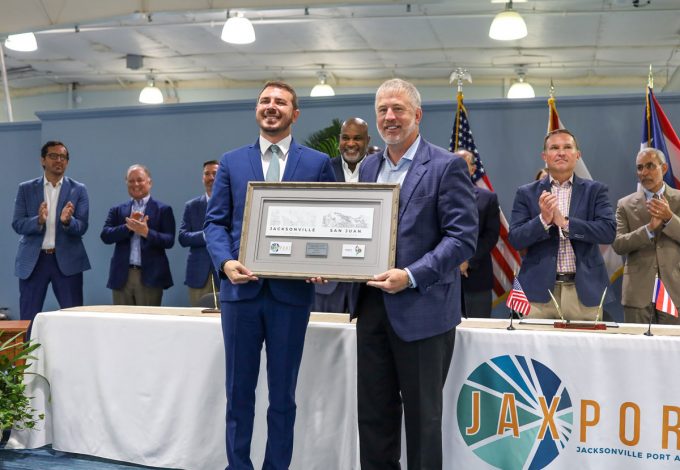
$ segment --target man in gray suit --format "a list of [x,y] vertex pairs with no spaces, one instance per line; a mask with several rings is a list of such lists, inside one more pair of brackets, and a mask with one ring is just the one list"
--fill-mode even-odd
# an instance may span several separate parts
[[622,302],[626,322],[641,323],[648,323],[651,316],[657,323],[680,324],[680,320],[657,310],[651,302],[655,277],[657,273],[664,284],[676,306],[680,305],[680,272],[677,268],[680,264],[680,192],[664,184],[663,178],[668,169],[665,156],[660,150],[649,148],[639,151],[636,160],[636,169],[641,189],[619,200],[616,213],[617,229],[613,248],[619,255],[628,255],[624,269]]

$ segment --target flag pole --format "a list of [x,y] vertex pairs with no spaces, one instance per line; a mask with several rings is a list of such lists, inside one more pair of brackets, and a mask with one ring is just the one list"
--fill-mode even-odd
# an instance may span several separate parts
[[[459,129],[460,114],[462,105],[463,95],[463,84],[464,80],[468,80],[471,84],[471,77],[468,70],[458,66],[450,76],[450,83],[456,82],[457,88],[457,108],[455,118],[455,128]],[[453,143],[453,152],[459,151],[459,136],[456,131],[455,140]]]

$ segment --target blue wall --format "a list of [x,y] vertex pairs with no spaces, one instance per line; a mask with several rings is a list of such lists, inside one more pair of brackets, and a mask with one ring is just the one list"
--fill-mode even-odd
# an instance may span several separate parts
[[[18,280],[13,276],[14,258],[18,237],[10,226],[17,183],[41,175],[39,148],[45,140],[56,139],[66,142],[71,156],[67,174],[87,185],[90,197],[90,228],[84,239],[93,269],[85,273],[85,304],[109,304],[112,293],[105,287],[112,247],[102,244],[99,235],[109,208],[128,198],[124,177],[127,166],[138,162],[147,165],[152,173],[154,197],[172,206],[179,226],[185,201],[202,193],[201,174],[203,161],[219,157],[225,151],[254,141],[257,136],[253,101],[239,101],[38,113],[40,123],[0,125],[0,145],[3,150],[5,171],[1,211],[5,222],[0,230],[0,241],[6,254],[0,272],[0,306],[9,306],[13,317],[18,317]],[[543,98],[518,102],[506,100],[466,102],[473,132],[485,166],[505,212],[509,216],[516,187],[531,180],[542,163],[540,154],[547,123],[547,104]],[[635,96],[572,98],[559,98],[557,104],[561,119],[578,137],[585,161],[593,177],[609,185],[612,202],[635,190],[634,158],[640,143],[645,94]],[[363,117],[369,122],[374,145],[383,145],[375,127],[372,95],[300,99],[301,114],[292,134],[302,142],[313,132],[330,124],[332,118]],[[421,134],[435,144],[448,147],[456,101],[425,104]],[[175,286],[165,292],[163,305],[188,305],[188,298],[183,282],[187,250],[176,244],[169,255]],[[680,95],[662,95],[658,98],[672,122],[680,121]],[[50,293],[45,310],[59,308]]]

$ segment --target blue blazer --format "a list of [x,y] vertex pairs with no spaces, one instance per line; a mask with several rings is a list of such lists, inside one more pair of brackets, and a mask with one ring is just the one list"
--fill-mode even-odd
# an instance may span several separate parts
[[[145,286],[166,289],[173,285],[168,259],[165,250],[171,248],[174,244],[175,230],[175,221],[172,208],[150,197],[146,206],[145,215],[149,217],[148,222],[149,232],[147,238],[141,237],[142,281]],[[115,244],[114,252],[111,260],[107,287],[111,289],[120,289],[125,285],[128,275],[132,233],[125,225],[125,219],[131,215],[132,200],[110,208],[100,236],[104,244]]]
[[187,262],[185,284],[192,288],[201,288],[205,285],[212,269],[215,282],[218,279],[217,274],[213,269],[209,254],[206,247],[206,243],[203,231],[207,206],[207,198],[204,193],[202,196],[192,199],[186,203],[179,231],[178,240],[181,246],[190,248]]
[[[82,241],[82,237],[88,229],[89,208],[89,200],[86,186],[68,177],[64,176],[56,210],[57,219],[67,202],[71,201],[75,208],[70,224],[66,227],[57,220],[55,237],[55,254],[58,266],[64,275],[70,276],[90,269],[90,264]],[[38,260],[45,234],[45,226],[38,225],[38,210],[40,205],[44,200],[44,176],[21,183],[18,189],[14,210],[12,225],[13,229],[21,236],[15,262],[15,275],[21,279],[27,279],[33,271]]]
[[474,186],[479,217],[479,230],[476,250],[473,256],[469,260],[468,277],[462,277],[463,291],[468,292],[474,292],[487,291],[493,289],[493,272],[491,254],[492,249],[496,246],[500,232],[500,212],[497,194],[485,189]]
[[[580,302],[587,306],[599,305],[603,292],[609,281],[604,261],[599,249],[599,244],[609,244],[614,241],[616,233],[616,222],[606,186],[599,182],[580,178],[574,174],[569,213],[569,238],[576,257],[576,288]],[[513,206],[509,235],[510,242],[518,250],[527,249],[518,278],[529,301],[543,303],[551,301],[548,290],[553,290],[557,272],[557,256],[559,241],[558,229],[554,225],[546,232],[539,217],[540,211],[538,200],[541,193],[551,189],[549,176],[521,187],[517,190]]]
[[[215,268],[222,279],[220,290],[220,301],[234,301],[251,299],[257,296],[263,285],[263,280],[237,285],[231,283],[220,268],[223,263],[229,260],[238,259],[248,181],[264,181],[259,144],[259,138],[255,143],[225,153],[221,159],[213,188],[213,194],[208,204],[204,231],[208,249]],[[319,182],[335,182],[334,175],[328,155],[300,145],[292,139],[282,181]],[[274,297],[282,302],[298,306],[311,305],[314,293],[314,286],[299,280],[289,280],[269,279],[268,284]]]
[[338,156],[331,159],[331,162],[335,176],[337,182],[346,182],[342,165],[342,156]]
[[[388,317],[392,327],[402,340],[411,341],[427,338],[446,332],[461,322],[461,287],[459,265],[464,261],[471,258],[475,250],[478,230],[478,217],[473,189],[465,160],[427,142],[421,137],[420,144],[400,190],[396,248],[396,268],[409,268],[417,284],[416,288],[404,290],[396,294],[382,293]],[[373,154],[366,157],[360,168],[360,182],[375,182],[384,163],[383,154]]]

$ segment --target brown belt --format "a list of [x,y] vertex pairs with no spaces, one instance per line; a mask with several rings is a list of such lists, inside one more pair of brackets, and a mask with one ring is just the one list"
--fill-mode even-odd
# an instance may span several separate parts
[[55,254],[56,250],[57,249],[52,248],[50,249],[42,249],[41,251],[46,254],[53,255],[51,254]]

